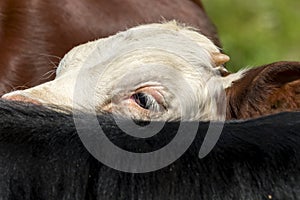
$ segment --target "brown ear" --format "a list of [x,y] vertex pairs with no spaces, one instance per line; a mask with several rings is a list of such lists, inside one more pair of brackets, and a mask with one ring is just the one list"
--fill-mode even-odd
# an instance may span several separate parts
[[291,111],[300,110],[300,62],[278,62],[252,69],[246,72],[243,78],[234,82],[230,88],[228,88],[226,92],[227,96],[227,119],[239,119],[250,118],[285,111]]

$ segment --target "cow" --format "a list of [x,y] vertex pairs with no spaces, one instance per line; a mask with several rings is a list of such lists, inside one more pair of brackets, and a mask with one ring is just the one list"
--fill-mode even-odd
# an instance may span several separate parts
[[[148,200],[165,199],[180,200],[184,199],[199,200],[213,199],[220,200],[245,199],[249,200],[264,199],[286,199],[295,200],[300,199],[300,112],[281,113],[256,119],[225,122],[224,128],[221,136],[213,150],[206,157],[199,159],[198,153],[207,131],[209,123],[196,121],[181,123],[189,125],[195,123],[199,125],[195,139],[188,150],[177,160],[171,164],[158,170],[146,173],[131,173],[119,171],[109,167],[95,159],[87,150],[81,141],[74,122],[91,114],[73,115],[48,109],[42,106],[20,102],[5,101],[0,99],[0,199],[4,200],[13,199],[20,199],[24,200],[35,199],[51,200],[58,199],[72,200],[117,199],[143,199]],[[116,124],[112,115],[100,114],[97,118],[107,137],[115,144],[128,151],[137,152],[149,152],[162,148],[174,138],[181,122],[167,122],[162,130],[156,136],[149,138],[140,138],[128,137]],[[98,134],[89,120],[83,120],[81,130],[91,136]],[[189,129],[185,129],[185,134],[190,134]],[[124,162],[131,162],[125,158]],[[107,152],[110,157],[112,152]]]
[[300,62],[279,62],[252,69],[242,70],[236,73],[229,73],[223,65],[229,60],[228,56],[220,52],[219,48],[209,39],[192,28],[181,25],[175,21],[170,22],[141,25],[109,37],[90,42],[76,47],[66,54],[60,63],[56,71],[56,76],[54,80],[26,90],[14,91],[3,96],[3,98],[14,100],[26,101],[38,104],[61,106],[71,111],[73,109],[78,110],[102,112],[109,112],[139,120],[164,120],[168,121],[183,120],[208,120],[241,119],[251,118],[284,111],[298,110],[300,106]]
[[205,35],[214,41],[218,47],[220,44],[215,27],[207,16],[200,0],[122,0],[121,2],[117,0],[92,0],[88,1],[74,0],[45,0],[41,1],[29,0],[24,1],[14,0],[1,0],[0,5],[0,44],[1,48],[0,53],[0,95],[18,89],[24,89],[38,85],[51,80],[55,77],[55,70],[61,58],[66,53],[75,46],[90,41],[100,38],[109,36],[126,29],[141,24],[159,22],[165,20],[171,20],[175,19],[183,23],[196,27]]

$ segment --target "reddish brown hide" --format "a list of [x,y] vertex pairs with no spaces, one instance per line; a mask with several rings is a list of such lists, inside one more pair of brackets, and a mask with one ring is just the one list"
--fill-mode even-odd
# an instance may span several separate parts
[[59,62],[61,57],[74,46],[100,37],[104,37],[133,26],[140,24],[175,19],[183,23],[199,28],[203,34],[212,39],[216,45],[220,46],[217,34],[214,26],[208,18],[204,10],[200,0],[104,0],[44,0],[40,1],[32,0],[0,0],[0,95],[16,89],[22,89],[34,86],[53,79],[55,75],[53,71]]
[[285,111],[291,111],[300,110],[300,62],[277,62],[249,70],[243,78],[233,83],[232,87],[227,90],[227,119],[242,119],[255,117]]

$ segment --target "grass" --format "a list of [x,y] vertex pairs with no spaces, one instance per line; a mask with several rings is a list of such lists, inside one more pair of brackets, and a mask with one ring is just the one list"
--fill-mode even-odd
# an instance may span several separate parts
[[258,66],[276,61],[286,60],[293,61],[300,61],[300,0],[268,0],[264,1],[258,0],[245,1],[237,0],[203,0],[204,5],[208,14],[217,27],[223,46],[223,50],[231,57],[231,61],[227,65],[230,71],[236,71],[242,67]]

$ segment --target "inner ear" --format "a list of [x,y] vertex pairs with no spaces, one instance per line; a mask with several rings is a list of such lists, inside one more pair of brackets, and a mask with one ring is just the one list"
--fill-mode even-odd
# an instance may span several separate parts
[[273,82],[281,85],[288,84],[295,81],[299,81],[300,79],[300,65],[299,67],[294,69],[292,67],[291,69],[287,68],[286,70],[278,71],[280,72],[275,72],[273,76],[271,73],[272,80]]
[[278,71],[273,74],[274,75],[270,74],[271,84],[275,86],[267,101],[268,102],[270,103],[270,106],[272,110],[284,111],[295,110],[299,110],[300,108],[300,66],[298,63],[298,66],[289,65],[285,67],[283,67]]
[[296,111],[300,110],[300,62],[277,62],[271,64],[248,70],[242,78],[234,82],[232,86],[227,89],[227,98],[228,104],[227,115],[227,119],[238,118],[236,119],[245,118],[257,117],[261,116],[286,111]]

